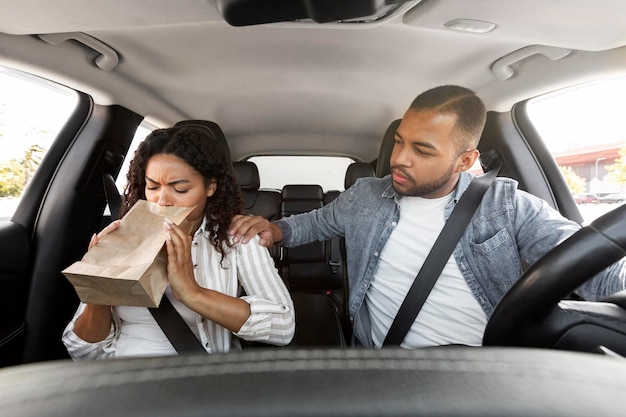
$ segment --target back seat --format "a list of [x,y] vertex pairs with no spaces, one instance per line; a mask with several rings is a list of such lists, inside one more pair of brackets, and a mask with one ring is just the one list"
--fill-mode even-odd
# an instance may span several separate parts
[[[344,330],[344,337],[347,341],[350,336],[350,324],[347,309],[347,299],[348,291],[344,238],[335,238],[321,242],[314,242],[294,248],[282,248],[281,272],[293,295],[305,292],[322,294],[327,296],[332,302]],[[324,193],[320,185],[285,185],[282,191],[282,217],[318,209],[331,202],[340,195],[340,191],[331,191]],[[358,178],[375,176],[374,166],[369,163],[355,162],[348,166],[344,181],[344,186],[347,190]]]
[[[233,163],[234,174],[240,187],[243,201],[243,209],[245,214],[259,215],[271,221],[279,219],[281,215],[281,195],[278,190],[260,189],[260,179],[257,166],[253,162],[245,161],[237,161]],[[277,266],[280,260],[280,248],[274,245],[269,251]]]
[[[346,346],[342,297],[337,297],[335,293],[343,291],[343,278],[338,274],[333,274],[329,262],[328,243],[323,240],[300,246],[289,248],[281,247],[281,274],[288,286],[293,298],[296,310],[296,334],[291,346]],[[285,185],[282,190],[281,216],[285,217],[321,208],[324,204],[324,190],[318,185]]]
[[[330,240],[314,242],[294,248],[288,248],[275,245],[271,251],[280,274],[287,286],[293,299],[296,316],[296,333],[289,347],[338,346],[346,346],[350,335],[350,325],[347,312],[347,277],[342,237]],[[259,215],[271,220],[321,208],[339,196],[341,192],[335,191],[324,192],[321,186],[313,184],[293,184],[285,185],[281,192],[261,189],[258,169],[254,163],[247,161],[238,161],[233,164],[236,177],[241,189],[246,214]],[[356,162],[348,166],[343,186],[347,189],[359,178],[376,175],[373,164]]]
[[[325,241],[315,242],[293,248],[288,248],[275,245],[272,249],[279,248],[279,257],[274,252],[277,268],[291,294],[296,312],[296,333],[289,347],[334,346],[346,346],[350,335],[350,325],[347,312],[347,277],[342,237]],[[240,161],[233,164],[243,197],[245,214],[259,215],[271,220],[321,208],[339,196],[339,191],[324,192],[321,186],[314,184],[293,184],[285,185],[280,193],[261,189],[258,169],[254,163],[247,161]],[[359,178],[374,175],[374,167],[368,163],[356,162],[348,166],[344,183],[346,190]]]
[[[327,246],[326,253],[328,257],[327,262],[330,268],[332,274],[337,275],[342,280],[343,284],[340,290],[335,290],[330,293],[338,305],[344,327],[345,336],[348,341],[351,337],[351,325],[348,312],[348,279],[346,261],[345,240],[343,237],[328,240],[325,242]],[[358,178],[375,176],[375,169],[373,163],[359,162],[354,162],[347,167],[344,182],[344,189],[346,190],[354,184]],[[334,190],[329,190],[324,195],[324,204],[328,204],[340,195],[342,191]]]
[[[338,346],[346,346],[343,323],[343,315],[339,310],[337,304],[330,295],[330,289],[341,290],[343,283],[341,279],[329,276],[325,242],[315,242],[296,248],[284,248],[276,245],[270,250],[280,274],[288,288],[294,303],[296,318],[296,333],[289,347]],[[261,189],[258,169],[254,163],[247,161],[238,161],[233,164],[234,172],[241,189],[246,214],[260,215],[270,220],[323,207],[323,191],[319,185],[285,186],[281,192]],[[244,343],[244,346],[264,346],[258,343]]]
[[[332,275],[327,261],[328,259],[326,242],[319,241],[292,248],[282,248],[281,267],[282,275],[293,291],[305,291],[316,290],[323,291],[341,288],[343,283]],[[284,217],[317,209],[322,208],[324,204],[324,196],[323,189],[318,185],[284,185],[282,193],[281,215]]]
[[260,179],[257,166],[253,162],[245,161],[238,161],[233,163],[234,172],[242,193],[245,213],[258,215],[266,218],[271,221],[280,218],[281,214],[281,193],[277,190],[272,190],[260,189]]

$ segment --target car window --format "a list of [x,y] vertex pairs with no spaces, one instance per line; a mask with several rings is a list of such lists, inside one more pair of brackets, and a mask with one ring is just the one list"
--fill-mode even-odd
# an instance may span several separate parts
[[623,98],[626,94],[626,77],[587,84],[548,95],[531,100],[528,105],[528,115],[553,156],[562,172],[586,223],[626,202],[626,130],[623,120]]
[[247,159],[257,165],[259,172],[261,188],[281,189],[285,184],[319,184],[325,192],[331,190],[343,191],[347,166],[356,161],[347,157],[295,156],[257,156]]
[[13,215],[23,191],[33,176],[39,164],[77,104],[78,98],[76,93],[70,89],[44,79],[11,69],[0,67],[0,138],[0,221],[6,221]]
[[130,146],[127,154],[123,163],[116,181],[117,189],[122,193],[127,184],[127,175],[129,167],[130,162],[134,156],[135,151],[138,146],[146,137],[151,132],[157,128],[148,122],[144,121],[139,126],[136,131]]

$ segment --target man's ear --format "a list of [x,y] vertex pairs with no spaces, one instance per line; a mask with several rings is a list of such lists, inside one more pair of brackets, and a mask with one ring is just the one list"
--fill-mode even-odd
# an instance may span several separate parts
[[458,164],[457,168],[459,172],[463,172],[469,170],[473,166],[480,154],[477,149],[473,149],[463,152],[459,157]]

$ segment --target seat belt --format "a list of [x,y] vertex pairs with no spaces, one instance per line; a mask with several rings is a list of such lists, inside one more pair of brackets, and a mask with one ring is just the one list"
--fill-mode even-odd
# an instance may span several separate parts
[[109,207],[110,212],[112,221],[118,220],[120,213],[122,204],[122,200],[117,188],[115,181],[112,175],[103,168],[102,170],[103,186],[104,190],[105,198]]
[[164,295],[158,308],[148,308],[148,309],[165,335],[179,355],[203,352],[206,354],[206,351],[198,339],[184,320],[176,310],[168,298]]
[[480,202],[485,192],[492,184],[500,170],[500,165],[482,176],[474,178],[454,209],[434,244],[408,292],[385,338],[383,346],[398,346],[402,343],[439,277],[442,271]]
[[[179,354],[203,352],[206,353],[200,342],[166,296],[163,296],[159,307],[148,309],[167,338]],[[111,174],[102,169],[104,191],[105,197],[111,213],[111,217],[113,221],[118,219],[122,204],[122,200],[116,186],[115,181]]]

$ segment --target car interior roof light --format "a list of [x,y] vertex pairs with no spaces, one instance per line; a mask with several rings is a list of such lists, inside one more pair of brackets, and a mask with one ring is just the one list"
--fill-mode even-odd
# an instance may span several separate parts
[[495,23],[484,21],[469,19],[455,19],[443,24],[447,28],[459,31],[473,33],[478,34],[482,34],[487,33],[495,29],[497,25]]

